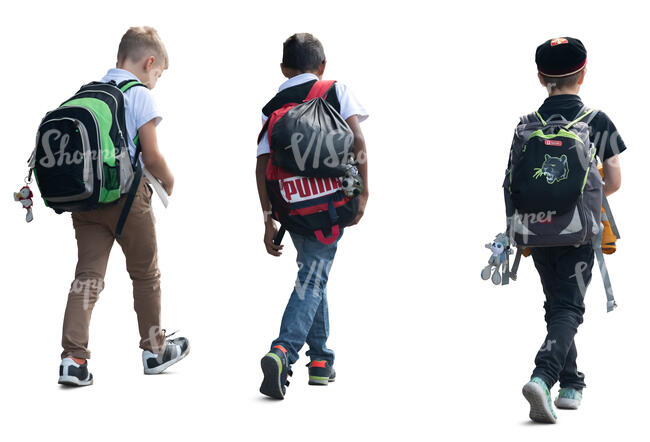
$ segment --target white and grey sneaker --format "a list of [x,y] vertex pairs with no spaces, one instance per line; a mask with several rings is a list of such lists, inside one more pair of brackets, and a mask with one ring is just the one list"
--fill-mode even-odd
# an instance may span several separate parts
[[82,364],[77,364],[71,357],[62,359],[59,371],[59,379],[57,383],[68,386],[87,386],[93,384],[93,376],[88,370],[88,363],[87,361]]
[[[165,345],[164,351],[158,355],[147,350],[143,350],[142,357],[145,374],[157,374],[161,373],[169,367],[183,359],[189,353],[190,349],[189,341],[183,337],[179,337],[172,339],[167,339]],[[176,333],[173,333],[166,338],[169,338]]]

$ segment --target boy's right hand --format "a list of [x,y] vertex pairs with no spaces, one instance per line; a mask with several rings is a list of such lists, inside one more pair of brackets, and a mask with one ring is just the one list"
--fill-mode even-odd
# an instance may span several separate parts
[[173,191],[174,184],[173,179],[171,183],[162,183],[163,187],[168,195],[171,196]]
[[265,221],[264,244],[268,254],[275,256],[281,256],[284,245],[274,245],[273,241],[277,234],[278,230],[273,220]]

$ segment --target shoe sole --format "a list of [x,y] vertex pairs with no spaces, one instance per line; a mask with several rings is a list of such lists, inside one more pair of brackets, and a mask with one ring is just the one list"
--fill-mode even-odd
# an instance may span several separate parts
[[148,368],[144,368],[144,375],[153,375],[162,373],[165,370],[176,363],[180,362],[183,359],[189,354],[191,346],[188,341],[188,347],[177,359],[173,359],[159,366],[150,369]]
[[265,395],[275,399],[284,399],[284,394],[282,390],[281,379],[282,363],[279,357],[273,353],[269,353],[262,358],[260,363],[264,376],[263,382],[260,387],[260,392]]
[[530,405],[530,411],[529,416],[532,421],[542,423],[548,423],[552,424],[556,423],[556,418],[549,407],[545,393],[542,387],[536,383],[530,382],[523,387],[522,392],[524,396]]
[[578,409],[580,405],[580,400],[562,398],[562,399],[559,398],[555,400],[555,404],[558,409],[572,410],[576,410]]
[[325,386],[329,384],[330,383],[335,381],[335,378],[322,377],[314,376],[309,376],[309,379],[308,384],[311,385],[321,385]]
[[92,375],[89,380],[80,380],[73,376],[60,376],[57,384],[74,387],[79,387],[88,386],[93,384],[93,380]]

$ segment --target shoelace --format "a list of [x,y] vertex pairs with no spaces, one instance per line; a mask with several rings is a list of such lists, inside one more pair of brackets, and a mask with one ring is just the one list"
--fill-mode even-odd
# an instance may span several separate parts
[[167,341],[173,344],[174,342],[175,344],[175,339],[169,339],[173,336],[177,333],[178,333],[179,330],[177,330],[168,335],[166,332],[166,329],[162,329],[162,330],[166,337],[166,341]]

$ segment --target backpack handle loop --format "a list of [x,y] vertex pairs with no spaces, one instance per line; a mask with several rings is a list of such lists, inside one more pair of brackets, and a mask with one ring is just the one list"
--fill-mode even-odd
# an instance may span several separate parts
[[331,233],[329,237],[325,237],[322,230],[317,230],[313,232],[317,240],[326,245],[330,245],[334,243],[338,238],[340,234],[339,226],[340,225],[336,224],[331,227]]

